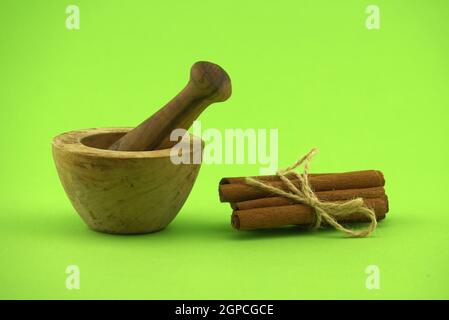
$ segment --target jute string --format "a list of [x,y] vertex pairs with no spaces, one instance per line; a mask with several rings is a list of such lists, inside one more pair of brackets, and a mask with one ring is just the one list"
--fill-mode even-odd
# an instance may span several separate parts
[[[370,235],[375,229],[377,225],[376,217],[373,210],[365,206],[362,198],[357,198],[342,202],[329,202],[319,200],[310,186],[308,175],[310,161],[317,152],[317,148],[314,148],[290,166],[282,170],[278,170],[276,174],[286,186],[290,192],[277,188],[253,178],[245,178],[247,184],[273,194],[287,198],[296,203],[308,205],[313,208],[316,218],[312,227],[316,229],[320,227],[323,221],[332,226],[336,229],[352,237],[365,237]],[[356,213],[362,214],[370,219],[370,224],[364,229],[355,230],[346,228],[337,222],[338,217],[345,217]],[[299,181],[299,188],[286,176],[291,173],[296,176]],[[304,164],[303,174],[292,171],[302,164]]]

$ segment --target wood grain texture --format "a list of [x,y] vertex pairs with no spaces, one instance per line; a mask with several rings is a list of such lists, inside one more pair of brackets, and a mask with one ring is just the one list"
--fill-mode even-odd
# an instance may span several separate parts
[[133,152],[112,151],[105,149],[113,142],[131,130],[130,128],[106,128],[104,129],[90,129],[68,132],[54,138],[52,148],[54,160],[62,184],[72,204],[81,217],[90,228],[103,232],[121,234],[149,233],[165,228],[176,216],[190,193],[200,168],[200,164],[186,164],[174,165],[170,159],[170,150],[164,150]]
[[215,102],[222,102],[226,100],[230,97],[232,91],[231,86],[231,81],[227,73],[219,66],[210,62],[200,61],[193,65],[190,72],[190,80],[181,92],[158,111],[149,118],[115,142],[108,148],[111,150],[128,151],[155,150],[170,148],[178,142],[176,141],[170,141],[170,135],[173,130],[178,129],[188,129],[196,118],[203,112],[206,107]]

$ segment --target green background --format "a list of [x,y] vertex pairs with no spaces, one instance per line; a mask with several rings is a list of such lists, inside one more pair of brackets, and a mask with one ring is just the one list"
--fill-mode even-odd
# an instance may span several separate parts
[[[1,0],[0,5],[0,179],[0,298],[140,298],[145,299],[212,298],[299,299],[308,298],[449,298],[448,160],[449,1],[390,1],[198,1],[33,1]],[[72,208],[60,184],[51,158],[51,138],[62,132],[80,128],[136,125],[166,102],[185,85],[191,64],[199,59],[219,63],[232,77],[234,93],[228,102],[211,106],[201,117],[203,129],[211,128],[279,128],[279,167],[287,166],[315,145],[321,149],[312,164],[312,172],[333,172],[375,168],[385,172],[391,211],[370,239],[349,239],[336,231],[304,232],[293,228],[256,232],[237,232],[230,227],[230,207],[218,202],[217,187],[220,177],[258,174],[258,165],[203,165],[191,195],[175,221],[163,232],[138,236],[113,236],[90,231]],[[71,3],[80,6],[81,29],[75,32],[65,29],[65,7]],[[381,15],[381,30],[369,30],[365,27],[366,5],[378,4]],[[67,290],[65,269],[68,264],[77,264],[81,271],[81,290]],[[365,268],[372,263],[380,267],[380,290],[365,289]]]

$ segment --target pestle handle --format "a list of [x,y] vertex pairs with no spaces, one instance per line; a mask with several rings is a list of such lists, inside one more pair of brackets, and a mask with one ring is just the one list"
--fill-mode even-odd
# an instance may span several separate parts
[[231,81],[227,73],[219,66],[209,62],[201,61],[196,63],[191,67],[189,83],[170,101],[158,111],[139,125],[130,131],[110,146],[108,150],[129,151],[135,151],[154,150],[170,148],[178,142],[176,141],[170,141],[170,135],[172,131],[179,128],[187,130],[206,107],[215,102],[222,102],[226,100],[230,97],[232,91],[231,86]]

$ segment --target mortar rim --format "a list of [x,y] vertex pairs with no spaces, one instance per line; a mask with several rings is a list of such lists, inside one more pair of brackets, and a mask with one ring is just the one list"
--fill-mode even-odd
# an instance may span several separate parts
[[[130,127],[106,127],[104,128],[89,128],[69,131],[61,133],[53,138],[52,143],[53,148],[56,148],[66,152],[76,154],[101,158],[128,159],[162,158],[166,157],[170,157],[170,152],[171,148],[159,150],[143,151],[120,151],[96,148],[88,146],[82,143],[82,140],[90,136],[101,134],[127,132],[134,128]],[[189,133],[190,138],[194,141],[201,140],[201,153],[204,148],[204,141],[198,137]],[[190,148],[189,155],[196,151],[194,148]]]

